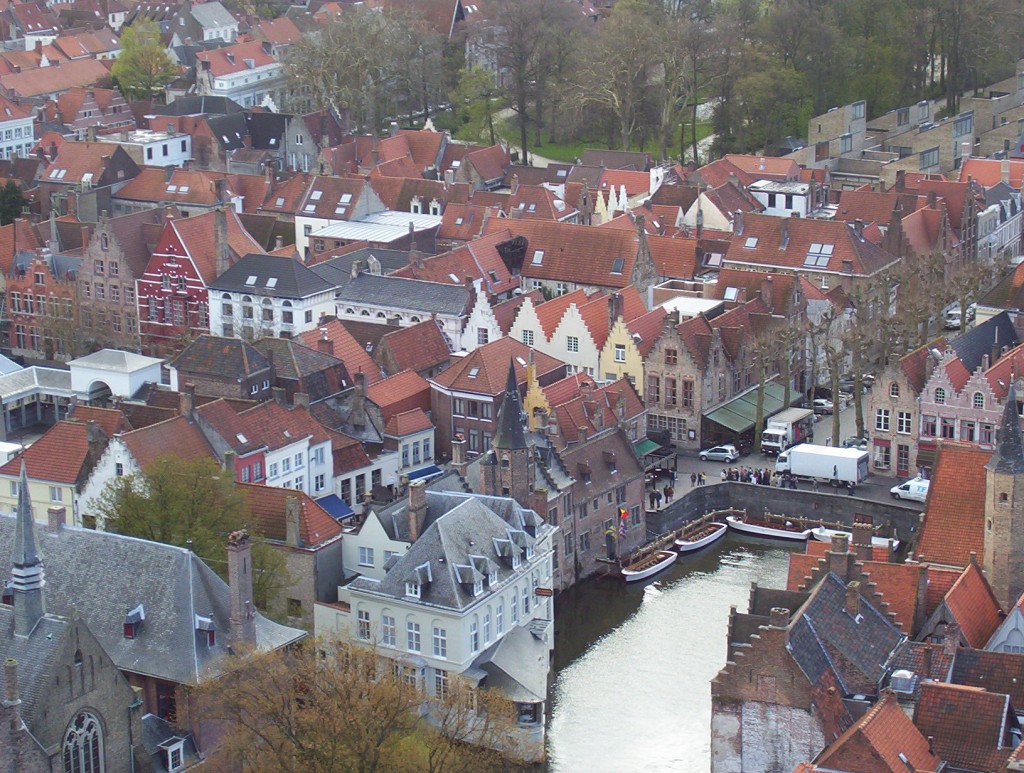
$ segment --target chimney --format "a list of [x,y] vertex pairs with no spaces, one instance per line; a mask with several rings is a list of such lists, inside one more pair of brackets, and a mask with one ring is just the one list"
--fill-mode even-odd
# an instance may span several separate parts
[[20,711],[21,701],[18,680],[18,663],[16,659],[9,657],[4,661],[4,674],[5,690],[3,699],[0,705],[7,710],[7,718],[10,730],[3,735],[9,739],[7,743],[14,742],[10,757],[13,770],[21,770],[22,758],[22,745],[16,737],[22,733],[22,723]]
[[172,179],[175,171],[177,167],[174,165],[165,165],[164,168],[165,183],[169,183]]
[[298,408],[304,408],[308,409],[310,401],[309,398],[309,394],[306,392],[297,391],[293,395],[292,401],[294,406]]
[[395,121],[391,121],[389,127],[389,135],[392,137],[397,136],[399,132],[399,124]]
[[845,580],[848,574],[850,552],[849,549],[849,539],[846,534],[832,535],[831,549],[827,551],[828,567],[829,571],[834,573]]
[[47,511],[48,519],[47,528],[47,532],[51,534],[58,534],[66,524],[66,507],[50,507]]
[[844,611],[852,617],[857,618],[860,614],[860,582],[853,581],[847,584]]
[[354,375],[354,385],[349,416],[350,415],[355,423],[364,424],[363,414],[366,391],[366,374],[358,370]]
[[765,278],[761,285],[761,298],[764,303],[770,310],[774,310],[773,297],[773,278],[769,273]]
[[780,250],[787,250],[790,238],[789,232],[788,218],[782,219],[780,243]]
[[283,240],[283,236],[278,234],[275,238],[274,249],[276,252],[282,249],[284,245]]
[[766,162],[764,157],[760,157],[759,160],[759,171],[765,171],[766,169]]
[[300,523],[299,502],[297,497],[291,496],[286,498],[286,544],[291,547],[304,547],[300,531]]
[[863,220],[858,218],[853,221],[853,229],[858,240],[863,242],[864,238],[863,233],[865,224]]
[[191,418],[195,405],[195,383],[188,382],[184,385],[184,389],[179,394],[179,414]]
[[420,479],[409,482],[407,514],[409,541],[414,542],[419,538],[421,529],[426,519],[427,511],[426,480]]
[[942,642],[944,654],[949,657],[955,657],[959,646],[961,631],[960,626],[955,622],[948,622],[945,628],[943,641]]
[[216,274],[218,278],[228,270],[229,266],[228,252],[229,248],[227,232],[227,217],[225,208],[222,204],[215,209],[214,240]]
[[548,489],[541,487],[534,489],[531,493],[531,508],[542,518],[547,519],[548,513]]
[[271,392],[274,402],[283,407],[286,407],[287,403],[287,395],[285,387],[273,386],[271,388]]
[[97,129],[96,125],[91,125],[87,127],[86,135],[87,133],[87,142],[97,142]]
[[228,202],[226,185],[226,178],[219,178],[214,180],[215,201],[219,204],[225,204]]
[[972,147],[972,143],[969,141],[963,141],[961,144],[961,162],[962,162],[970,158],[971,154]]
[[742,235],[744,228],[744,214],[742,210],[738,210],[733,213],[733,230],[736,235]]
[[232,449],[224,452],[222,463],[222,469],[229,473],[229,479],[234,483],[236,472],[236,453]]
[[351,268],[350,275],[352,279],[357,278],[364,270],[365,266],[362,260],[357,259],[352,262]]
[[578,437],[580,443],[585,443],[588,438],[588,432],[587,427],[581,425],[577,429]]
[[517,193],[519,186],[519,181],[518,174],[513,174],[511,180],[510,191],[513,196]]
[[1001,168],[1000,170],[1001,182],[1008,185],[1010,180],[1010,162],[1008,158],[1001,159]]
[[853,534],[853,542],[858,561],[870,561],[872,558],[872,537],[874,531],[872,521],[867,521],[863,520],[855,520],[852,528]]
[[317,348],[320,352],[334,356],[334,343],[327,336],[327,328],[320,328],[321,337],[317,341]]
[[610,332],[615,322],[624,315],[624,299],[620,292],[612,292],[608,297],[608,330]]
[[227,546],[228,560],[228,573],[231,645],[236,650],[246,650],[256,647],[255,613],[253,598],[251,548],[250,536],[246,530],[229,533]]
[[790,610],[788,608],[776,607],[770,608],[770,627],[778,629],[784,629],[788,626],[790,614]]
[[467,466],[467,443],[465,438],[461,433],[457,433],[451,441],[452,455],[451,465],[461,477],[465,477]]

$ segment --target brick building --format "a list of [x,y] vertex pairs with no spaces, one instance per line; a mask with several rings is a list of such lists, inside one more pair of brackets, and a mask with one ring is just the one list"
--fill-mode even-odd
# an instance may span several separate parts
[[10,323],[10,345],[15,354],[36,358],[55,359],[66,359],[74,354],[79,335],[75,310],[76,292],[75,274],[80,260],[52,254],[45,248],[34,256],[22,255],[16,258],[13,269],[7,278],[6,292]]

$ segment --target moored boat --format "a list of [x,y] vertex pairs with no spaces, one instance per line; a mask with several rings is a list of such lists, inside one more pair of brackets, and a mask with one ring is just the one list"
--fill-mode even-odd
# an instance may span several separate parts
[[659,550],[635,561],[622,569],[622,574],[626,582],[632,582],[642,580],[652,576],[674,563],[679,555],[675,552],[668,550]]
[[[852,533],[848,531],[832,529],[822,526],[820,526],[811,530],[811,535],[815,540],[823,542],[830,542],[833,536],[840,535],[845,535],[852,541]],[[872,536],[872,547],[881,547],[885,548],[890,547],[890,542],[892,542],[892,548],[897,549],[899,544],[897,540],[891,540],[888,538]]]
[[729,528],[751,536],[775,538],[793,541],[806,541],[811,533],[811,529],[788,521],[772,520],[749,515],[741,516],[731,515],[726,517]]
[[708,523],[678,539],[674,543],[680,554],[684,554],[697,551],[712,544],[725,536],[728,529],[726,524],[718,522]]

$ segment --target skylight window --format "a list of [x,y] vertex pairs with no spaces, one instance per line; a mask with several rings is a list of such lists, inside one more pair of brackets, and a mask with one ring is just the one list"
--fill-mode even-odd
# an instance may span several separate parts
[[306,212],[315,212],[316,208],[317,207],[313,204],[307,204],[304,208],[305,213]]
[[310,195],[310,201],[319,201],[322,196],[322,191],[314,190]]
[[166,192],[172,193],[177,192],[177,186],[172,184],[173,185],[168,185],[166,189]]
[[278,207],[283,207],[285,202],[285,201],[284,197],[279,197],[276,199],[275,206]]
[[516,360],[522,367],[526,367],[527,363],[522,357],[516,356]]
[[449,273],[448,277],[450,278],[452,282],[456,283],[460,282],[457,275],[453,273]]
[[340,198],[339,203],[342,204],[346,204],[350,203],[352,199],[352,195],[348,193],[344,193]]
[[479,373],[480,369],[479,367],[472,367],[468,374],[468,378],[477,378]]
[[532,265],[541,265],[543,260],[544,254],[544,250],[536,250],[533,255],[532,260]]
[[455,225],[460,226],[462,225],[464,221],[462,217],[458,217],[457,219],[456,217]]
[[187,193],[189,190],[189,186],[180,186],[178,190],[179,193]]
[[819,267],[823,268],[827,266],[834,250],[834,244],[812,243],[805,259],[804,265],[808,267]]
[[746,239],[744,244],[744,248],[748,249],[752,249],[756,247],[758,242],[758,236],[751,236]]
[[556,177],[563,178],[567,176],[567,170],[563,169],[560,169],[556,171]]
[[272,277],[267,279],[266,284],[266,288],[275,288],[277,283],[278,279],[277,277]]
[[536,211],[536,204],[534,203],[530,203],[528,207],[528,211],[532,212]]
[[623,271],[624,263],[624,259],[620,258],[615,258],[613,264],[611,271],[612,274],[617,274],[621,275]]
[[724,299],[728,301],[733,301],[737,300],[738,296],[738,287],[727,287],[724,294]]
[[343,215],[347,212],[347,207],[342,205],[338,205],[340,206],[336,207],[335,214],[339,215]]
[[492,282],[496,283],[500,282],[497,273],[493,270],[488,270],[488,274]]
[[240,433],[236,433],[236,437],[239,442],[243,444],[247,444],[249,442],[244,434]]
[[245,281],[246,286],[255,286],[257,281],[257,276],[253,275],[249,275]]

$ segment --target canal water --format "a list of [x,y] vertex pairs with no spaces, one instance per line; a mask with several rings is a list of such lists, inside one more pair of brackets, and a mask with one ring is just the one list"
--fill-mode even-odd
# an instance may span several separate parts
[[709,769],[710,681],[725,663],[727,620],[731,604],[746,611],[751,580],[764,586],[785,587],[790,546],[771,541],[743,540],[731,534],[709,551],[680,559],[669,570],[643,583],[629,584],[608,580],[591,580],[560,595],[556,611],[555,679],[548,739],[548,769],[553,773],[630,773],[707,773]]

